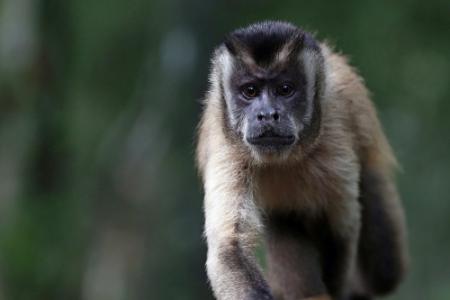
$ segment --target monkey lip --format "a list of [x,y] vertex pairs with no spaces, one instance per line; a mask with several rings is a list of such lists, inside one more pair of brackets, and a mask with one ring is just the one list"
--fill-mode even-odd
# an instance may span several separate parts
[[292,145],[295,141],[295,137],[292,135],[280,135],[270,132],[266,132],[258,136],[252,137],[247,138],[247,141],[251,144],[256,146],[271,147],[287,146]]

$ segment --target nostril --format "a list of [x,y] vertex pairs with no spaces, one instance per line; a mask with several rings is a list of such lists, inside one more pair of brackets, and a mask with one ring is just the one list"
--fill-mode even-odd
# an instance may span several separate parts
[[280,120],[279,119],[279,114],[277,112],[273,112],[275,113],[272,113],[272,118],[276,121]]
[[261,121],[265,118],[264,117],[263,113],[258,113],[257,118],[260,122]]

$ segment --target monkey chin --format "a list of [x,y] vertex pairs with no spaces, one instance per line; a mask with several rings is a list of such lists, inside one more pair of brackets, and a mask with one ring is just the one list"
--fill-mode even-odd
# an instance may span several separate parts
[[284,146],[276,145],[267,145],[263,146],[257,145],[253,145],[246,142],[246,143],[250,150],[252,159],[254,164],[262,166],[273,165],[282,165],[288,163],[294,151],[294,145],[282,145]]

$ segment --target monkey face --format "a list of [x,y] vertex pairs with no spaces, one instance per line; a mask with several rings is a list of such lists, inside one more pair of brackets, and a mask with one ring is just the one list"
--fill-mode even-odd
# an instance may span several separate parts
[[244,143],[254,151],[261,153],[282,153],[292,148],[298,141],[304,127],[302,120],[306,110],[305,87],[305,80],[299,69],[299,64],[294,64],[281,70],[267,70],[260,67],[256,72],[242,66],[236,68],[232,75],[230,87],[232,91],[230,105],[233,109],[231,111],[234,120],[240,120],[236,129],[240,131],[240,135]]
[[259,158],[277,155],[284,157],[295,147],[300,147],[311,143],[318,135],[320,124],[320,99],[324,83],[323,74],[323,57],[319,45],[311,35],[287,23],[273,23],[268,30],[260,30],[256,27],[240,29],[229,35],[219,53],[218,62],[222,80],[221,87],[222,97],[226,106],[226,113],[227,131],[233,131],[238,138]]

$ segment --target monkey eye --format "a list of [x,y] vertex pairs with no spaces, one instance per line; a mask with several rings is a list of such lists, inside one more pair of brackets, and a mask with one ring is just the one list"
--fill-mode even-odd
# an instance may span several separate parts
[[241,92],[243,96],[247,99],[251,99],[257,97],[259,94],[259,89],[253,84],[246,84],[241,88]]
[[292,84],[288,83],[284,83],[280,85],[276,88],[276,94],[280,96],[287,97],[291,96],[294,92],[295,90]]

